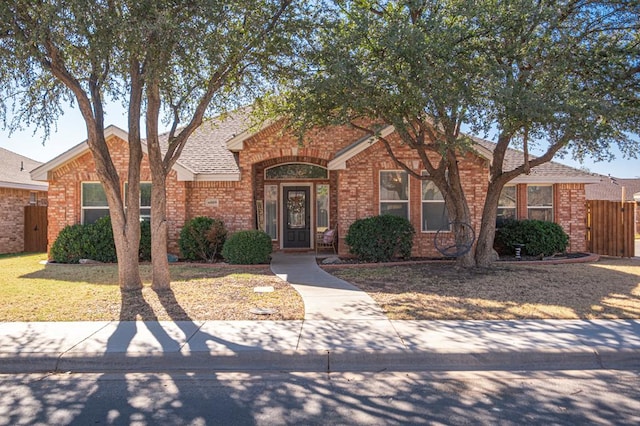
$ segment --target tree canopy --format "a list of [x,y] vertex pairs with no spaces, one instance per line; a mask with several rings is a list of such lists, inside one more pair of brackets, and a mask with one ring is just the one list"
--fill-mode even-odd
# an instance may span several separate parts
[[[637,2],[580,0],[503,2],[459,0],[421,1],[390,1],[356,0],[336,2],[336,19],[325,23],[317,38],[317,47],[305,57],[305,67],[312,72],[300,70],[294,85],[289,86],[280,106],[291,118],[292,125],[302,131],[313,125],[348,123],[378,137],[399,166],[417,178],[432,180],[444,194],[452,222],[470,222],[469,206],[460,181],[458,162],[466,152],[474,147],[472,141],[460,130],[464,127],[481,134],[495,134],[495,146],[477,251],[460,259],[461,264],[487,264],[492,247],[498,197],[505,183],[562,153],[569,153],[579,159],[587,155],[606,159],[615,145],[627,156],[638,154],[637,138],[640,115],[639,91],[640,85],[640,6]],[[429,176],[422,176],[398,158],[389,141],[378,133],[381,123],[393,126],[403,143],[416,151]],[[504,170],[504,155],[508,147],[522,148],[524,152],[521,165],[513,170]],[[529,150],[534,146],[543,153],[537,157],[529,156]]]

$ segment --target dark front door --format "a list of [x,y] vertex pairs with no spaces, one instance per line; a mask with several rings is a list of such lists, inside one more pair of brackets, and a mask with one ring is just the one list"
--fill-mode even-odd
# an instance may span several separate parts
[[309,187],[301,187],[285,186],[283,191],[284,201],[283,227],[284,233],[283,248],[310,248],[311,213],[310,210],[310,192]]

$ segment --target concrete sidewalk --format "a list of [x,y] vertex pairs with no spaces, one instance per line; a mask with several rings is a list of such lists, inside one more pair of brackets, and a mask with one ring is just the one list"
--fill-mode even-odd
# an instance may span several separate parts
[[73,372],[248,371],[390,371],[580,369],[640,369],[640,321],[618,320],[577,321],[551,320],[529,321],[389,321],[395,333],[390,336],[385,323],[380,328],[377,320],[295,321],[119,322],[23,323],[0,323],[0,373]]

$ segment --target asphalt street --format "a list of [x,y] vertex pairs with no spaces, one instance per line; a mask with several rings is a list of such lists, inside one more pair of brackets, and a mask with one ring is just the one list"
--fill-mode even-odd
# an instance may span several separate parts
[[434,424],[461,425],[465,424],[508,425],[536,424],[577,425],[591,424],[634,425],[640,424],[640,371],[595,370],[591,371],[484,372],[360,373],[210,373],[142,374],[138,373],[23,375],[0,375],[0,425],[34,424],[77,425],[221,425],[340,424],[367,425]]

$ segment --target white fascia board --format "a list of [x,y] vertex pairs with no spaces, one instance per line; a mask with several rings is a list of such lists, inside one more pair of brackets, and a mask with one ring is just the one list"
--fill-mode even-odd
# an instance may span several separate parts
[[346,162],[371,146],[378,141],[379,137],[386,137],[395,131],[395,126],[390,125],[382,129],[379,136],[377,135],[372,136],[343,153],[329,162],[327,166],[328,170],[346,170]]
[[226,146],[229,151],[235,152],[240,151],[244,149],[244,142],[251,137],[275,123],[278,120],[274,119],[264,121],[258,128],[253,128],[251,127],[230,139],[226,142]]
[[640,202],[640,192],[636,192],[638,193],[634,193],[633,198],[636,202]]
[[48,183],[44,184],[28,184],[12,182],[8,182],[0,181],[0,188],[18,189],[34,191],[48,191]]
[[601,182],[600,178],[595,176],[576,177],[566,176],[540,175],[541,176],[521,175],[508,182],[511,184],[545,184],[568,183],[585,183],[583,184],[597,183]]

